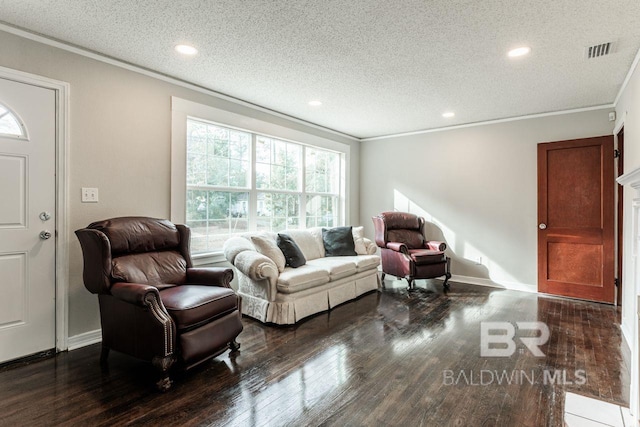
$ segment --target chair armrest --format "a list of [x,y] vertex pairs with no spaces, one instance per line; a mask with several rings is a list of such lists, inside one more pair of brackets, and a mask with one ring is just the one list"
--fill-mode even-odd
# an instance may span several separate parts
[[398,242],[387,242],[386,247],[389,249],[406,254],[408,253],[408,249],[406,245],[404,243]]
[[426,242],[425,243],[425,248],[435,251],[444,251],[446,250],[447,246],[445,242],[437,241],[428,241]]
[[366,250],[366,254],[371,255],[372,255],[376,254],[377,250],[377,246],[374,242],[367,238],[363,238],[363,242]]
[[267,296],[269,301],[274,301],[277,293],[276,286],[279,275],[279,271],[275,263],[269,258],[255,251],[244,251],[236,256],[234,266],[243,274],[256,283],[256,285],[261,286],[261,281],[268,280]]
[[146,298],[149,296],[156,296],[158,301],[160,301],[159,290],[155,287],[150,285],[134,283],[117,282],[112,285],[111,290],[111,295],[117,299],[132,304],[142,307],[147,307]]
[[[150,285],[134,283],[117,282],[110,287],[112,297],[136,307],[132,312],[128,310],[122,312],[114,311],[115,319],[107,325],[103,324],[103,341],[107,337],[107,342],[114,343],[119,342],[115,348],[139,358],[147,360],[156,358],[175,357],[174,353],[176,348],[176,328],[161,299],[158,289]],[[136,321],[136,325],[131,325],[131,320]]]
[[231,268],[221,267],[209,267],[205,268],[187,268],[187,283],[192,284],[220,286],[230,288],[230,283],[234,276],[233,270]]
[[239,254],[235,259],[234,265],[239,271],[253,280],[261,280],[269,278],[275,275],[276,282],[279,274],[276,264],[269,258],[255,251],[246,251]]

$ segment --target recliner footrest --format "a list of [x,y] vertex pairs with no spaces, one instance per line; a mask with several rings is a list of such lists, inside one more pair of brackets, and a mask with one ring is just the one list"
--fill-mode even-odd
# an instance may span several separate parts
[[422,265],[435,264],[439,263],[446,262],[446,257],[444,251],[434,251],[426,249],[410,249],[409,254],[412,259],[416,265]]

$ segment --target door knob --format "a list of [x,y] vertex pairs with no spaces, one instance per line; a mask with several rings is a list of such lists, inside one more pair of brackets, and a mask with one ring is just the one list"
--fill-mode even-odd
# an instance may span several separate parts
[[42,231],[41,231],[39,235],[40,239],[45,240],[49,239],[52,235],[50,231],[46,230]]
[[540,223],[539,225],[539,229],[544,230],[548,227],[547,226],[545,223]]

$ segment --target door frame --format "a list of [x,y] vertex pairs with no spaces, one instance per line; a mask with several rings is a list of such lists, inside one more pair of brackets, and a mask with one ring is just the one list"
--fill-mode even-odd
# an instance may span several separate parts
[[617,158],[618,162],[615,166],[616,184],[616,228],[616,271],[617,269],[616,277],[618,285],[616,289],[616,306],[622,306],[623,268],[623,252],[624,254],[623,233],[624,205],[624,187],[617,182],[617,178],[624,174],[624,125],[622,125],[614,135],[614,144],[619,154]]
[[[616,171],[616,166],[614,157],[615,143],[615,137],[607,134],[603,135],[566,140],[537,143],[538,198],[537,207],[538,212],[537,219],[540,224],[537,237],[538,241],[538,255],[537,259],[538,277],[537,292],[542,293],[615,305],[616,299],[616,287],[614,283],[617,261],[615,256],[616,244]],[[600,164],[598,177],[602,181],[611,180],[611,187],[602,187],[600,194],[600,218],[602,234],[586,232],[580,237],[580,234],[572,236],[566,233],[560,233],[554,238],[561,238],[558,242],[596,244],[602,246],[602,279],[600,293],[593,291],[597,286],[591,287],[585,284],[574,283],[582,288],[573,293],[573,287],[567,287],[571,282],[561,281],[561,291],[549,289],[548,270],[549,263],[548,234],[550,230],[547,230],[548,219],[548,152],[572,148],[586,148],[588,147],[600,147]],[[572,230],[569,226],[553,229],[555,230]]]
[[55,238],[55,336],[56,352],[65,351],[68,347],[68,319],[69,249],[69,219],[68,214],[69,190],[68,186],[69,180],[69,108],[70,84],[68,83],[0,66],[0,78],[2,78],[49,89],[55,91],[56,130],[55,141],[56,169],[55,189],[56,211]]
[[[626,118],[626,111],[621,119],[615,123],[612,133],[614,140],[615,149],[620,150],[620,157],[618,160],[619,163],[615,165],[616,185],[616,192],[617,196],[616,205],[616,219],[617,223],[616,236],[617,241],[616,244],[616,265],[618,270],[617,277],[619,281],[619,285],[616,290],[616,306],[624,307],[623,295],[622,294],[625,264],[624,255],[624,186],[618,180],[624,173],[624,141],[621,148],[618,138],[619,134],[624,131]],[[636,287],[632,280],[627,282],[627,286]]]

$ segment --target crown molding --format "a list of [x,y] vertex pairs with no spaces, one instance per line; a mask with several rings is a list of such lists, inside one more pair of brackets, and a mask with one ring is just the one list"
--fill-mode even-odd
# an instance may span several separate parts
[[390,139],[401,137],[425,134],[507,122],[570,114],[605,109],[615,108],[631,77],[640,62],[640,48],[638,51],[633,62],[613,103],[581,108],[525,115],[463,124],[458,125],[425,129],[415,131],[369,137],[361,138],[291,116],[208,88],[128,62],[75,45],[40,34],[0,21],[0,30],[12,34],[89,58],[179,86],[220,99],[296,123],[354,141],[363,142]]
[[615,108],[613,104],[604,104],[602,105],[566,110],[511,117],[507,118],[483,121],[444,127],[428,129],[382,136],[363,138],[359,140],[362,142],[389,139],[401,137],[425,134],[437,132],[447,131],[494,124],[523,120],[555,116],[605,109],[610,109]]
[[12,34],[37,42],[60,49],[121,68],[179,86],[220,99],[281,118],[354,141],[361,141],[357,137],[326,127],[312,123],[241,99],[194,84],[184,80],[149,69],[75,45],[17,27],[11,25],[0,20],[0,30]]

